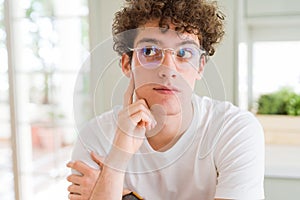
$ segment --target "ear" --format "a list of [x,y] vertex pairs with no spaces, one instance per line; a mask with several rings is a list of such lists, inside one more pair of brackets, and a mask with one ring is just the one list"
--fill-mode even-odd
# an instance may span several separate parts
[[197,78],[195,79],[200,80],[202,76],[204,71],[204,67],[206,63],[206,59],[204,55],[203,57],[202,55],[200,65],[198,71]]
[[130,77],[131,73],[131,65],[129,56],[125,53],[123,53],[122,56],[121,61],[121,65],[123,73],[128,77]]

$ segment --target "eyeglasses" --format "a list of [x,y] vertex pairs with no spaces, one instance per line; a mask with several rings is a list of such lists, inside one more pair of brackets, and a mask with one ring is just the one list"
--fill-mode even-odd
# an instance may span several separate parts
[[191,46],[187,47],[185,46],[181,46],[175,49],[169,48],[163,48],[165,49],[155,46],[143,46],[145,47],[131,48],[127,48],[131,51],[135,51],[137,55],[138,60],[142,66],[149,69],[153,69],[159,67],[163,62],[166,53],[169,52],[172,56],[176,64],[179,68],[185,68],[192,67],[198,69],[202,58],[205,58],[206,54],[206,51],[196,47]]

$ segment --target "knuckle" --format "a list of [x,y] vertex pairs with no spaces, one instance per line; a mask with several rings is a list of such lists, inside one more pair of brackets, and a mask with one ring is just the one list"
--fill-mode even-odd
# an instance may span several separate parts
[[73,165],[73,168],[78,168],[79,166],[79,161],[75,161]]
[[[83,179],[82,181],[82,185],[87,186],[89,185],[89,181],[87,179]],[[85,188],[85,187],[84,186],[84,188]]]
[[146,105],[146,101],[143,99],[139,99],[137,102],[139,105],[144,107]]
[[82,191],[83,194],[89,194],[90,192],[91,191],[87,188],[84,188]]
[[69,176],[65,179],[69,182],[71,182],[72,177],[71,179],[71,177],[72,175]]
[[142,99],[142,103],[144,107],[148,109],[148,105],[146,101],[147,100]]
[[69,185],[67,189],[70,193],[72,189],[72,186],[71,188],[72,185]]
[[93,176],[93,172],[92,171],[88,171],[85,175],[87,177],[92,177]]
[[140,111],[145,111],[145,106],[143,104],[139,104],[139,106],[138,107]]

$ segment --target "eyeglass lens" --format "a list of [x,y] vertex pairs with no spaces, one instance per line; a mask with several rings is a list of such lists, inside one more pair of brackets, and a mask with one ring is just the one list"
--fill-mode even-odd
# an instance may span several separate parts
[[176,49],[175,50],[170,48],[166,49],[164,49],[154,46],[148,46],[144,47],[135,49],[137,52],[137,54],[139,61],[144,67],[149,68],[155,68],[162,64],[164,57],[166,53],[170,53],[176,62],[176,64],[180,67],[198,67],[200,63],[201,54],[197,48],[191,47],[180,47]]

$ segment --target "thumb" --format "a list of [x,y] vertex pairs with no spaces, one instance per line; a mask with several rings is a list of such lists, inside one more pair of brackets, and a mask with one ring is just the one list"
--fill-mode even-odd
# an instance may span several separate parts
[[103,167],[103,163],[104,157],[99,156],[99,155],[93,152],[91,152],[91,157],[93,160],[94,161],[100,166],[101,169]]

